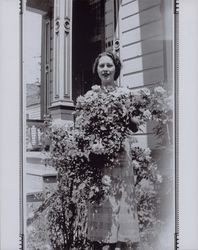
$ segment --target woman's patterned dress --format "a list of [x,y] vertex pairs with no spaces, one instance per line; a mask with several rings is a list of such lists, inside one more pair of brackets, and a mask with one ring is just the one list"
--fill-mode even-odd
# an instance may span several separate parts
[[127,138],[124,143],[124,148],[119,154],[119,158],[120,166],[114,168],[110,170],[109,169],[104,171],[104,175],[107,175],[111,177],[110,193],[100,204],[96,203],[88,205],[88,240],[106,243],[127,242],[131,243],[140,241],[138,222],[136,203],[135,198],[134,177],[131,158],[130,155],[130,144]]

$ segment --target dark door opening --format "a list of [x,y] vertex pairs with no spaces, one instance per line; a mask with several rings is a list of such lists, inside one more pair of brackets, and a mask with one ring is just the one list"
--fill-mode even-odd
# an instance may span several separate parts
[[99,53],[104,50],[104,1],[98,0],[99,1],[87,0],[81,1],[77,0],[73,0],[73,9],[72,44],[72,85],[73,99],[75,103],[77,97],[87,92],[95,82],[94,81],[92,72],[92,68],[94,60]]

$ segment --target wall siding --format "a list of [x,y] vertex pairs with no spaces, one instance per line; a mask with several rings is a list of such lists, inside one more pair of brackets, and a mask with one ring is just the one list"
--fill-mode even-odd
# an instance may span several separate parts
[[164,55],[162,34],[163,32],[162,21],[162,17],[160,7],[160,0],[152,0],[150,1],[141,0],[137,1],[126,1],[121,4],[119,14],[120,44],[120,56],[123,63],[123,68],[121,72],[121,81],[123,84],[132,88],[145,85],[163,81],[164,77],[163,75],[164,73]]
[[157,84],[161,82],[164,76],[164,68],[162,67],[158,67],[160,68],[151,69],[130,75],[124,76],[122,78],[123,86],[127,86],[132,89],[135,88],[145,86],[153,85]]
[[121,45],[124,46],[128,44],[132,44],[140,41],[153,38],[162,34],[162,24],[161,20],[159,20],[154,22],[142,25],[132,29],[128,27],[122,26],[122,23],[121,26]]
[[31,175],[27,173],[26,176],[26,191],[27,193],[38,192],[42,192],[43,190],[43,180],[41,176],[37,176]]
[[28,119],[41,119],[41,108],[40,104],[36,104],[38,105],[34,105],[27,107],[26,112],[26,113],[28,117]]
[[131,45],[129,44],[125,44],[122,48],[122,60],[124,61],[128,59],[130,55],[130,58],[132,58],[144,55],[150,53],[158,51],[162,51],[163,49],[163,42],[162,44],[161,40],[156,40],[157,38],[153,39],[153,38],[146,40],[142,41],[138,41],[137,43]]
[[[120,48],[119,52],[123,65],[121,72],[120,82],[123,86],[127,86],[133,89],[140,88],[144,86],[156,86],[164,80],[164,59],[163,30],[163,23],[161,9],[161,0],[122,0],[119,12],[119,19],[118,23],[120,38]],[[144,130],[144,132],[140,132],[136,137],[142,147],[148,147],[154,148],[157,146],[158,142],[152,132],[152,124],[148,124]]]
[[122,70],[123,76],[134,74],[137,71],[145,71],[149,69],[153,69],[154,68],[163,66],[163,51],[158,51],[147,55],[143,55],[137,58],[129,58],[123,62],[123,72]]
[[160,8],[160,6],[158,5],[156,6],[155,6],[142,12],[141,13],[141,25],[139,18],[137,18],[137,15],[139,15],[139,13],[131,14],[127,16],[126,15],[122,17],[122,22],[123,26],[127,26],[128,25],[131,29],[136,27],[142,25],[161,19]]

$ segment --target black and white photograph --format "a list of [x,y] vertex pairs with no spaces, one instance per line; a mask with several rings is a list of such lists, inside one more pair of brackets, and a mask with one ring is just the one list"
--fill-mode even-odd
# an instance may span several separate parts
[[5,250],[57,250],[109,250],[135,249],[142,250],[198,250],[198,232],[197,213],[198,209],[197,128],[198,118],[197,114],[198,98],[197,72],[198,64],[198,0],[16,0],[0,0],[0,7],[0,201],[0,249]]
[[24,2],[23,25],[23,85],[25,137],[23,143],[25,150],[23,185],[24,209],[23,217],[24,227],[24,246],[28,250],[175,250],[176,211],[175,116],[175,91],[174,4],[171,0],[27,0]]

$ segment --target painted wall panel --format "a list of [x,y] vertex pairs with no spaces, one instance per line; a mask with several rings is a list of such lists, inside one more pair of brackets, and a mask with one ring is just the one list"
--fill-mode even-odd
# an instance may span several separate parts
[[[154,149],[159,148],[160,146],[160,142],[159,138],[158,138],[153,134],[144,134],[140,135],[142,134],[135,135],[134,133],[134,137],[137,139],[137,143],[135,143],[133,144],[134,148],[136,146],[140,146],[140,144],[142,148],[146,148],[148,147]],[[151,146],[152,144],[152,148]]]
[[113,20],[114,16],[113,18],[113,11],[110,11],[106,13],[105,16],[105,25],[106,25],[113,22],[114,18]]
[[41,109],[40,105],[35,105],[27,107],[26,111],[27,113],[28,119],[41,119]]
[[127,86],[131,88],[136,87],[142,86],[155,83],[162,81],[163,81],[164,77],[164,71],[163,67],[160,67],[160,68],[148,70],[149,71],[143,71],[139,73],[134,74],[125,76],[122,77],[122,81],[121,81],[123,86]]
[[130,45],[131,44],[122,46],[122,53],[121,57],[122,60],[126,60],[126,59],[135,57],[140,56],[141,56],[144,54],[151,53],[157,51],[163,50],[163,44],[161,40],[155,40],[156,38],[155,39],[151,39],[144,41],[140,42]]
[[160,8],[159,4],[158,6],[152,8],[144,11],[140,13],[138,13],[134,15],[130,15],[123,18],[122,19],[122,23],[123,27],[130,27],[131,29],[144,24],[154,21],[159,20],[161,17]]
[[42,190],[42,177],[38,176],[31,175],[27,174],[26,177],[26,192],[28,193],[37,192],[41,192]]
[[105,11],[107,12],[112,10],[112,6],[113,2],[112,0],[107,0],[105,3]]
[[142,48],[142,52],[143,54],[150,53],[152,52],[161,50],[162,51],[164,49],[163,46],[162,36],[157,36],[155,37],[154,37],[150,39],[145,40],[141,42]]
[[[120,81],[123,86],[127,86],[131,88],[136,88],[151,85],[155,85],[164,80],[164,49],[162,36],[163,32],[161,8],[161,0],[123,0],[120,7],[119,16],[119,21],[118,25],[120,34],[120,56],[123,63],[123,67],[121,73]],[[150,146],[151,148],[155,148],[157,144],[156,139],[151,133],[152,131],[152,126],[151,125],[144,127],[144,134],[137,135],[138,140],[140,145],[144,147]]]
[[105,27],[106,36],[105,34],[106,38],[107,39],[111,37],[113,41],[113,39],[114,29],[112,28],[114,28],[112,23],[108,25]]
[[121,57],[122,60],[126,60],[126,59],[135,57],[143,55],[142,54],[142,46],[141,42],[134,44],[126,46],[127,45],[123,46],[122,45],[121,52],[122,52]]
[[144,10],[148,8],[152,8],[151,7],[156,5],[161,4],[162,0],[137,0],[139,4],[139,8],[140,10]]
[[120,42],[121,46],[125,45],[126,44],[130,44],[141,40],[141,32],[140,28],[137,28],[137,29],[130,31],[126,33],[122,33],[122,36]]
[[120,9],[120,17],[121,19],[139,12],[139,6],[138,1],[133,1],[135,2],[129,2],[129,4],[123,5],[123,3]]
[[131,31],[129,27],[128,31],[122,31],[121,43],[122,47],[123,45],[136,42],[140,40],[144,40],[148,38],[151,38],[158,35],[162,34],[162,22],[160,21],[155,21],[157,22],[150,23],[141,27],[132,30]]
[[121,4],[122,6],[131,4],[131,3],[135,2],[139,2],[139,4],[142,10],[142,8],[147,8],[156,4],[162,3],[161,2],[161,0],[122,0]]
[[126,75],[131,74],[137,71],[145,70],[161,66],[163,66],[163,51],[161,51],[154,53],[150,54],[137,58],[129,60],[123,62],[123,72],[122,70],[123,75]]
[[135,135],[134,133],[134,138],[138,139],[137,140],[137,143],[135,143],[134,142],[133,147],[136,147],[137,145],[137,147],[141,145],[142,148],[147,148],[148,146],[148,141],[147,143],[148,139],[148,136],[146,135]]
[[122,0],[121,6],[122,4],[122,6],[132,3],[130,2],[135,2],[137,0]]

